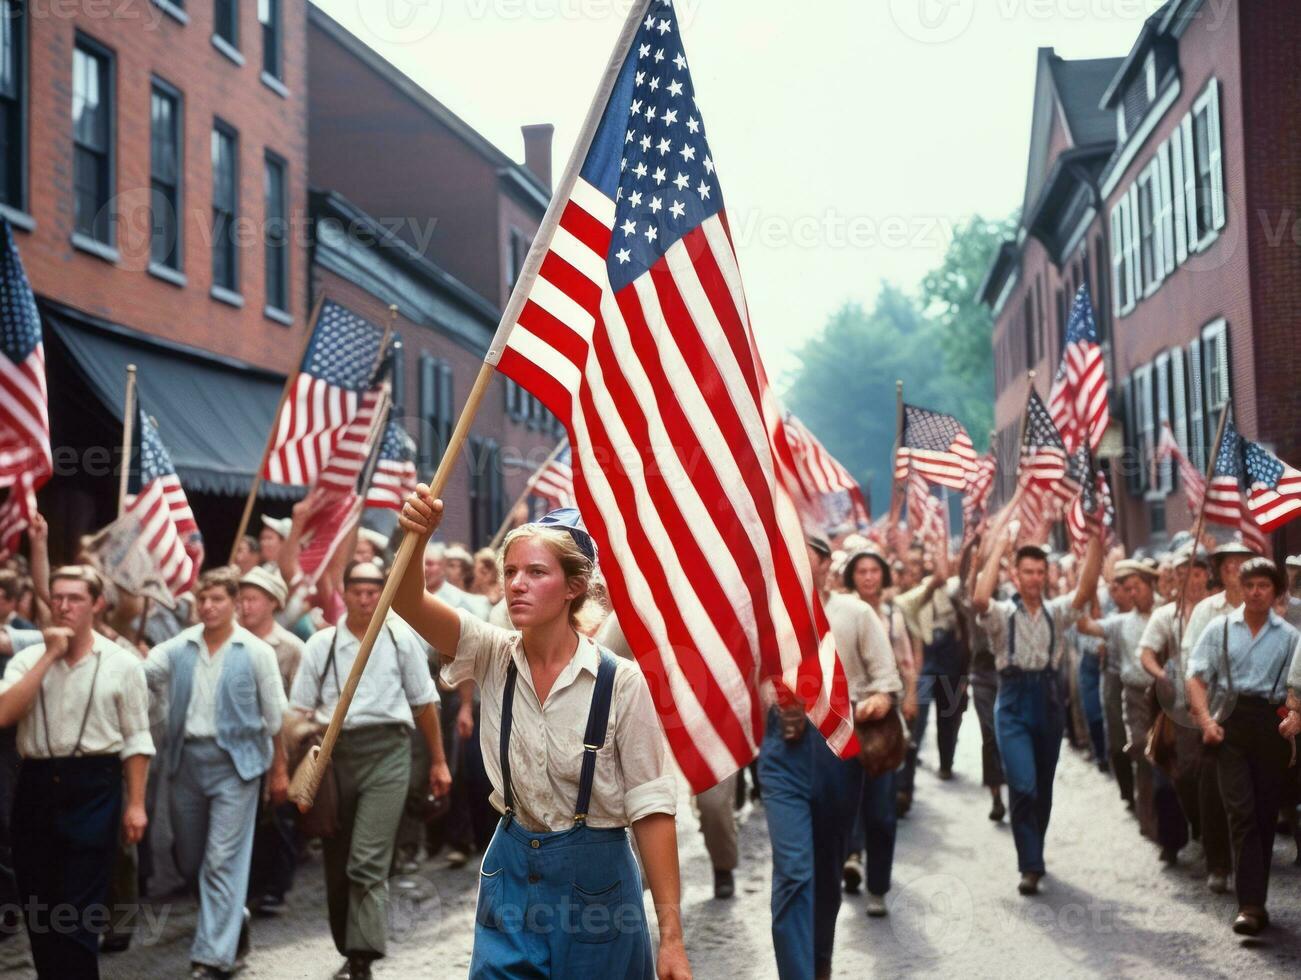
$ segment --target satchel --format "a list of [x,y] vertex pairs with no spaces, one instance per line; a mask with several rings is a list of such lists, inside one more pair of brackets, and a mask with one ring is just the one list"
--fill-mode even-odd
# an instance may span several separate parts
[[1154,705],[1154,721],[1148,733],[1145,749],[1145,758],[1168,775],[1173,775],[1176,758],[1176,730],[1174,721],[1159,703],[1153,693],[1149,691],[1149,696]]
[[[290,796],[296,796],[310,777],[310,771],[321,746],[326,728],[315,721],[314,716],[306,717],[295,715],[285,725],[285,742],[290,765],[293,770],[290,787]],[[333,838],[340,830],[338,785],[332,762],[325,769],[310,809],[297,814],[298,827],[305,838]],[[337,628],[327,657],[326,670],[333,671],[337,690],[338,686],[337,668],[334,664]],[[318,687],[317,705],[322,704],[323,670],[321,683]]]
[[896,770],[903,764],[907,752],[909,741],[903,715],[897,706],[879,718],[865,722],[856,722],[855,729],[860,745],[859,760],[869,776],[874,778]]

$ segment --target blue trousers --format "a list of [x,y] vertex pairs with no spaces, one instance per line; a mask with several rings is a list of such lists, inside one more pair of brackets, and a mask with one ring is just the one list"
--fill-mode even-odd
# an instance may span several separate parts
[[1087,724],[1091,746],[1096,760],[1103,763],[1107,760],[1107,753],[1103,715],[1103,707],[1101,689],[1101,666],[1099,656],[1091,653],[1081,653],[1078,671],[1078,681],[1081,703]]
[[934,703],[936,718],[936,740],[940,768],[952,770],[959,729],[966,706],[967,682],[965,675],[924,673],[917,678],[917,715],[911,727],[909,751],[896,781],[900,791],[912,793],[914,786],[918,755],[926,733],[930,708]]
[[896,801],[898,771],[892,771],[877,777],[863,776],[862,792],[851,845],[854,850],[862,849],[865,855],[867,889],[870,894],[884,896],[890,889],[898,819]]
[[769,716],[758,765],[772,851],[773,871],[771,904],[773,941],[780,980],[813,980],[815,972],[829,969],[833,950],[835,925],[841,901],[841,879],[865,773],[857,760],[839,760],[819,733],[808,725],[800,739],[789,743],[782,738],[776,711]]
[[654,980],[655,971],[639,873],[625,829],[593,829],[581,824],[560,832],[532,833],[508,816],[502,818],[481,863],[474,944],[469,974],[471,980],[536,980],[603,977]]
[[1051,814],[1053,785],[1064,728],[1064,713],[1056,673],[1052,671],[1035,671],[1002,677],[995,706],[995,725],[999,748],[1010,797],[1011,824],[1021,872],[1044,872],[1044,842]]
[[188,884],[197,885],[200,900],[198,920],[189,960],[229,971],[235,966],[250,873],[260,779],[242,780],[228,754],[211,739],[187,741],[183,748],[181,762],[169,788],[174,857],[177,869]]

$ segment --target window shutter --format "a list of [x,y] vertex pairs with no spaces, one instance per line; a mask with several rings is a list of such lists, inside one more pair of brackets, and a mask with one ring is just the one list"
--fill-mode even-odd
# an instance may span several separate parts
[[426,473],[432,470],[436,453],[435,443],[437,438],[434,427],[434,417],[437,411],[437,400],[436,396],[437,378],[435,358],[426,353],[421,353],[419,358],[418,383],[419,453],[421,471]]
[[[1172,418],[1170,399],[1170,355],[1163,354],[1156,359],[1154,366],[1155,408],[1149,448],[1152,452],[1155,461],[1155,450],[1161,426]],[[1155,465],[1157,484],[1154,489],[1167,493],[1172,489],[1171,461],[1167,460]]]
[[1226,325],[1221,325],[1217,337],[1215,352],[1217,367],[1218,392],[1216,392],[1217,398],[1217,405],[1221,406],[1227,403],[1232,394],[1232,387],[1230,375],[1229,351],[1227,341],[1227,329]]
[[1123,311],[1125,285],[1123,281],[1124,241],[1122,230],[1123,224],[1122,199],[1116,203],[1110,214],[1112,283],[1112,302],[1113,316],[1119,317]]
[[1214,226],[1217,230],[1223,228],[1226,220],[1225,193],[1222,168],[1222,158],[1219,87],[1218,79],[1212,78],[1209,86],[1208,123],[1209,160],[1212,184],[1212,207]]
[[1177,126],[1167,145],[1171,164],[1172,218],[1172,226],[1175,262],[1180,265],[1186,260],[1188,252],[1185,207],[1186,200],[1184,174],[1183,139],[1181,128]]
[[1204,398],[1201,344],[1200,340],[1192,340],[1188,346],[1189,432],[1188,452],[1190,459],[1199,470],[1205,470],[1205,447],[1207,439],[1204,421]]
[[1143,292],[1143,271],[1141,267],[1141,228],[1140,224],[1141,210],[1138,199],[1138,187],[1136,182],[1129,190],[1128,196],[1129,239],[1128,243],[1129,257],[1129,306],[1134,306]]
[[1157,265],[1160,271],[1160,280],[1172,273],[1175,267],[1172,181],[1170,159],[1170,148],[1168,143],[1163,143],[1159,149],[1156,187],[1160,194],[1160,206],[1157,212],[1157,224],[1156,231],[1160,254]]
[[1153,393],[1152,388],[1152,367],[1148,365],[1136,372],[1138,387],[1136,394],[1139,443],[1140,475],[1140,489],[1146,491],[1151,484],[1152,438]]
[[1170,382],[1172,402],[1171,417],[1172,427],[1176,441],[1187,456],[1188,449],[1187,389],[1185,351],[1177,346],[1171,351],[1170,368]]
[[450,444],[453,427],[454,409],[453,401],[454,389],[454,380],[451,366],[441,360],[438,364],[438,403],[437,407],[438,417],[438,439],[440,460]]
[[1141,492],[1141,466],[1136,463],[1138,445],[1135,391],[1137,387],[1132,376],[1123,380],[1121,384],[1121,399],[1123,407],[1123,424],[1125,447],[1124,465],[1127,490],[1136,495]]
[[488,460],[489,469],[488,474],[489,519],[488,526],[495,531],[505,517],[503,497],[503,477],[500,446],[492,439],[489,443]]
[[1196,253],[1201,235],[1198,229],[1196,193],[1196,167],[1194,157],[1194,140],[1192,126],[1192,111],[1183,118],[1179,128],[1182,135],[1185,209],[1187,238],[1186,242],[1187,254]]

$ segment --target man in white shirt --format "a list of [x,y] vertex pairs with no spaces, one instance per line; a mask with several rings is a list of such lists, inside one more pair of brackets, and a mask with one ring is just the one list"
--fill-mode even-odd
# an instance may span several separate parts
[[[338,784],[339,832],[323,842],[329,923],[336,948],[347,960],[337,976],[359,980],[369,980],[372,962],[386,954],[387,886],[399,824],[412,783],[410,733],[417,729],[427,745],[431,766],[419,781],[436,797],[447,795],[451,785],[439,727],[438,697],[422,642],[400,618],[390,615],[381,629],[344,720],[330,763]],[[319,725],[328,723],[350,673],[384,585],[385,572],[370,562],[351,562],[343,574],[346,617],[338,626],[319,631],[309,641],[291,692],[291,705],[299,712],[314,715]]]
[[[67,566],[51,575],[51,604],[55,625],[44,633],[44,643],[26,647],[12,658],[0,683],[0,728],[18,724],[17,743],[23,762],[17,785],[13,824],[15,872],[37,972],[43,978],[97,977],[98,936],[90,909],[104,907],[119,836],[131,845],[141,840],[147,823],[144,801],[149,758],[155,753],[149,730],[147,687],[139,659],[92,630],[104,602],[99,575],[86,566]],[[62,910],[72,907],[78,912],[70,928],[63,924]],[[57,911],[60,923],[50,921]]]
[[204,573],[195,588],[200,623],[150,651],[144,667],[152,692],[168,699],[166,762],[170,779],[170,810],[178,872],[199,891],[200,911],[191,950],[192,978],[226,977],[234,971],[248,949],[247,896],[257,805],[263,776],[269,772],[269,795],[274,804],[286,800],[288,785],[287,762],[279,737],[286,701],[276,657],[270,647],[235,622],[238,571],[232,565]]

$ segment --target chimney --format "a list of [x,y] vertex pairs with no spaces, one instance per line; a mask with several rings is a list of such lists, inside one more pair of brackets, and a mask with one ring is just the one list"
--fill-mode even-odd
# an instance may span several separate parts
[[533,173],[547,189],[551,189],[552,167],[552,140],[555,126],[549,124],[522,125],[522,131],[525,149],[525,167]]

